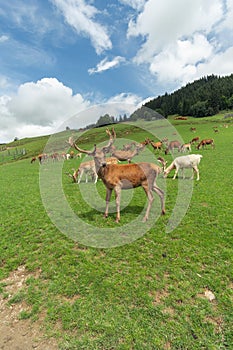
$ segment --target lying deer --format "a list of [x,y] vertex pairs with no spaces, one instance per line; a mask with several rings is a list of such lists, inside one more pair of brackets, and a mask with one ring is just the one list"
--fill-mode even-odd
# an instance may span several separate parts
[[108,211],[110,198],[113,190],[114,190],[116,197],[116,207],[117,211],[116,220],[117,224],[120,220],[120,200],[121,190],[134,188],[142,186],[148,198],[148,204],[145,215],[143,219],[144,222],[148,220],[150,210],[154,199],[152,191],[156,192],[160,198],[161,204],[162,214],[165,214],[164,193],[156,184],[156,178],[161,171],[160,167],[152,163],[124,164],[106,164],[106,154],[109,153],[111,147],[116,137],[114,128],[111,133],[108,129],[106,131],[109,136],[109,141],[106,147],[97,148],[95,144],[93,151],[84,150],[78,147],[70,137],[69,144],[77,150],[82,153],[88,154],[89,156],[93,156],[98,177],[102,180],[106,188],[106,207],[104,217],[108,217]]

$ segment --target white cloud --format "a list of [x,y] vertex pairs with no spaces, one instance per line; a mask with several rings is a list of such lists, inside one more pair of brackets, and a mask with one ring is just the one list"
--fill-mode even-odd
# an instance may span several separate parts
[[51,134],[60,130],[64,130],[66,126],[79,128],[96,122],[100,115],[107,113],[116,116],[126,113],[132,113],[142,101],[140,97],[136,95],[128,93],[122,93],[113,97],[101,104],[96,105],[92,105],[79,94],[74,95],[71,89],[54,78],[44,78],[36,82],[29,82],[21,85],[14,96],[0,96],[0,143],[12,141],[16,137],[20,138]]
[[120,56],[115,56],[113,60],[109,61],[108,60],[107,58],[103,59],[102,61],[97,64],[96,68],[90,68],[88,71],[89,74],[100,73],[107,70],[114,68],[116,68],[123,62],[125,62],[125,58]]
[[8,40],[9,38],[9,37],[5,35],[1,35],[3,36],[0,36],[0,43],[2,43]]
[[197,34],[193,36],[192,40],[178,40],[172,45],[170,45],[160,53],[153,58],[150,65],[150,69],[152,73],[157,75],[160,82],[165,82],[180,81],[182,84],[187,82],[196,75],[197,70],[196,66],[197,62],[201,62],[211,57],[213,49],[211,45],[203,35]]
[[201,76],[209,74],[213,74],[223,76],[227,75],[233,72],[233,59],[232,61],[233,53],[233,47],[229,47],[225,52],[221,52],[218,54],[213,56],[206,62],[200,63],[197,67],[197,77],[201,77]]
[[119,94],[114,96],[109,99],[108,102],[110,104],[123,104],[127,105],[134,106],[135,109],[142,101],[141,97],[140,97],[137,95],[130,93],[121,93]]
[[146,61],[149,63],[152,57],[177,40],[191,36],[196,32],[201,32],[206,33],[210,32],[213,26],[223,14],[222,4],[220,0],[197,0],[193,1],[181,0],[177,0],[175,6],[173,0],[165,0],[161,2],[150,0],[145,4],[143,12],[139,14],[136,21],[131,20],[129,23],[128,32],[128,37],[133,36],[141,36],[145,38],[145,42],[142,46],[137,55],[136,60],[139,64]]
[[133,9],[140,10],[141,10],[146,2],[146,0],[120,0],[121,3],[125,5],[127,5],[133,8]]
[[89,106],[89,102],[84,100],[84,98],[79,94],[74,95],[71,89],[64,85],[55,78],[43,78],[35,83],[31,81],[20,86],[16,95],[10,97],[8,96],[2,96],[0,100],[1,127],[0,134],[0,142],[8,141],[16,136],[21,138],[22,137],[50,133],[54,132],[59,125],[73,115]]
[[131,19],[128,25],[128,38],[134,36],[142,39],[142,44],[133,60],[137,64],[148,64],[151,73],[157,77],[159,83],[174,83],[178,86],[206,74],[228,74],[232,73],[232,59],[229,57],[232,52],[233,26],[232,22],[233,10],[233,0],[197,0],[193,1],[181,0],[177,0],[175,5],[173,0],[165,0],[161,2],[152,0],[148,0],[145,5],[143,10],[135,19]]
[[67,23],[72,27],[73,27],[78,34],[81,34],[90,39],[95,49],[97,54],[99,54],[104,51],[112,48],[112,44],[108,34],[107,28],[93,19],[98,14],[98,10],[93,6],[86,3],[85,0],[75,0],[77,1],[69,0],[51,0],[57,7],[62,13]]

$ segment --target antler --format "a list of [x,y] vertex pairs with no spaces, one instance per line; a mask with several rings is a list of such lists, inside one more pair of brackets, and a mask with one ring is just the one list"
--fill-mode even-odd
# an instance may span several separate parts
[[109,138],[110,138],[108,143],[107,146],[103,147],[102,149],[104,153],[109,153],[110,151],[110,149],[112,145],[116,138],[116,134],[114,129],[113,127],[111,132],[107,127],[106,132],[108,136],[109,134]]
[[[109,153],[111,147],[116,137],[116,134],[114,129],[113,127],[111,132],[107,127],[106,132],[110,138],[108,143],[107,146],[103,147],[102,150],[105,153]],[[69,137],[69,139],[67,143],[72,147],[73,147],[80,152],[83,153],[93,156],[96,151],[97,148],[95,144],[94,146],[94,150],[93,151],[89,151],[81,149],[80,147],[75,144],[72,137]]]
[[[84,150],[78,147],[74,142],[72,137],[69,137],[69,141],[68,142],[71,147],[73,147],[80,152],[83,153],[90,155],[93,153],[93,151],[90,151]],[[95,144],[95,149],[94,151],[96,150],[96,146]]]

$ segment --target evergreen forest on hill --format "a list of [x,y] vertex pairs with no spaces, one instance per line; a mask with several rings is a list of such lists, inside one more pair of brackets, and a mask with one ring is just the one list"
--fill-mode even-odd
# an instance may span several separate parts
[[229,75],[230,76],[221,77],[213,75],[207,76],[188,84],[184,87],[181,88],[170,94],[166,93],[162,96],[159,96],[143,105],[157,112],[165,117],[176,114],[185,116],[202,117],[211,116],[220,112],[220,111],[233,109],[233,74]]

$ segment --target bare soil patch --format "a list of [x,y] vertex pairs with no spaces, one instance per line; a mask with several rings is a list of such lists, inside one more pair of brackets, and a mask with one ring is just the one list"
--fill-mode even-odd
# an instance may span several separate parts
[[1,281],[5,286],[3,291],[9,295],[5,298],[4,295],[0,294],[0,349],[3,350],[29,350],[33,349],[40,350],[57,350],[58,346],[55,339],[46,337],[42,328],[41,321],[32,322],[31,320],[19,320],[20,311],[27,310],[28,306],[23,302],[10,305],[8,304],[9,298],[12,298],[24,285],[27,278],[34,275],[26,272],[24,266],[20,266],[17,270],[11,273],[9,277]]

